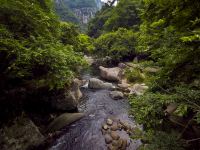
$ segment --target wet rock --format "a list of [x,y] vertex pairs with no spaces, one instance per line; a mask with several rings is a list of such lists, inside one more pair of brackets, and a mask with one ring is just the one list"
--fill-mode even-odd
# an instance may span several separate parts
[[52,108],[56,109],[57,110],[65,111],[76,110],[77,108],[77,106],[79,102],[80,98],[82,98],[83,95],[82,92],[81,92],[79,87],[85,84],[86,81],[84,80],[74,79],[73,83],[72,84],[70,89],[69,90],[65,90],[61,91],[57,94],[56,95],[53,99],[52,97],[51,104]]
[[44,140],[44,136],[43,136],[35,125],[28,117],[24,116],[20,116],[13,122],[11,126],[7,127],[2,127],[4,128],[0,129],[0,138],[1,146],[0,146],[2,150],[24,150],[37,146],[43,142]]
[[126,131],[130,129],[131,129],[131,127],[128,122],[120,122],[120,124],[121,124],[123,129]]
[[119,122],[118,125],[117,125],[119,130],[122,130],[123,127]]
[[80,80],[76,78],[75,78],[71,87],[71,93],[75,96],[76,100],[80,100],[78,99],[82,98],[83,95],[81,91],[80,92],[80,87],[84,85],[87,81],[85,80]]
[[102,135],[106,135],[108,132],[109,131],[102,128],[101,130],[102,134]]
[[111,83],[107,83],[100,80],[96,78],[92,78],[89,80],[89,84],[88,87],[92,89],[114,89],[115,88]]
[[113,131],[111,131],[111,134],[110,134],[113,139],[114,140],[118,140],[120,137],[117,132]]
[[119,68],[124,69],[128,67],[127,65],[123,63],[119,63],[118,66]]
[[130,92],[129,94],[134,94],[138,96],[143,95],[148,88],[149,87],[144,84],[136,84],[134,85],[133,86],[129,88]]
[[107,119],[107,125],[111,126],[113,124],[113,120],[109,119]]
[[71,91],[60,91],[60,92],[56,94],[56,96],[52,98],[51,103],[52,108],[56,110],[67,111],[76,110],[79,102],[78,101],[75,96]]
[[108,125],[105,124],[101,127],[105,130],[108,130],[109,129]]
[[122,84],[118,84],[118,86],[121,90],[126,91],[131,85],[127,83],[120,83]]
[[108,135],[105,135],[105,140],[106,144],[108,144],[112,143],[112,139],[110,135],[106,134]]
[[126,150],[127,145],[128,147],[127,143],[127,139],[122,139],[122,143],[121,148],[122,150]]
[[82,118],[84,115],[83,113],[67,113],[63,114],[58,117],[51,122],[47,129],[47,132],[54,132],[61,129],[66,126]]
[[119,143],[117,144],[119,149],[120,148],[122,147],[122,142],[123,142],[121,138],[117,141]]
[[117,124],[113,124],[111,127],[112,132],[113,131],[117,131],[119,128]]
[[119,140],[113,140],[112,142],[112,146],[117,147],[119,147]]
[[129,129],[126,131],[129,136],[131,136],[133,134],[133,130]]
[[112,145],[108,145],[108,150],[118,150],[118,148]]
[[115,100],[122,99],[124,98],[124,94],[121,92],[117,91],[114,91],[110,92],[110,94],[111,98]]
[[100,76],[104,79],[111,81],[120,81],[122,77],[123,72],[121,68],[117,67],[111,68],[106,68],[102,66],[99,67],[100,71]]

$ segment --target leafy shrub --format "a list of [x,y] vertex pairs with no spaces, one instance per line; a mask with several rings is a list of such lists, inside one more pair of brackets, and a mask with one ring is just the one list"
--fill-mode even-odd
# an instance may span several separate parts
[[93,40],[88,36],[84,34],[79,34],[78,38],[80,50],[80,52],[84,52],[86,54],[90,54],[94,53],[95,48],[93,44]]
[[125,73],[125,75],[127,78],[129,82],[143,82],[145,80],[145,76],[141,71],[139,68],[133,68],[131,69],[127,69]]
[[145,134],[146,137],[145,138],[148,143],[149,144],[145,144],[147,145],[141,147],[140,150],[159,150],[157,149],[162,150],[184,150],[185,148],[186,143],[182,140],[179,139],[179,134],[174,132],[170,133],[160,132],[156,132],[154,135],[150,134]]
[[139,124],[143,124],[147,130],[148,129],[159,127],[162,123],[164,118],[164,108],[166,108],[166,104],[169,103],[170,103],[171,99],[172,96],[164,95],[157,93],[148,93],[143,96],[137,97],[131,96],[129,97],[131,108],[131,112],[133,113],[136,120]]
[[111,14],[112,14],[107,20],[104,25],[105,32],[106,31],[114,31],[119,29],[117,28],[125,28],[129,29],[133,27],[138,25],[140,20],[138,15],[138,11],[136,7],[138,5],[136,5],[137,3],[133,0],[120,0],[117,5],[118,6],[114,7]]
[[112,14],[112,9],[114,8],[107,6],[109,5],[104,5],[106,6],[103,6],[101,10],[97,12],[94,18],[90,20],[89,24],[88,25],[88,35],[95,38],[99,37],[104,31],[104,29],[103,28],[105,23]]
[[99,55],[104,56],[109,56],[113,59],[118,61],[123,59],[133,57],[135,54],[134,44],[135,38],[134,33],[132,30],[128,30],[123,28],[119,28],[116,32],[111,32],[103,34],[98,38],[96,39],[95,43],[96,51]]
[[91,20],[88,27],[88,34],[91,36],[96,38],[100,36],[101,34],[109,32],[116,31],[120,28],[133,29],[133,28],[138,29],[138,25],[140,21],[140,19],[138,13],[139,13],[137,8],[139,4],[138,1],[132,0],[120,0],[115,8],[115,6],[112,7],[108,5],[103,6],[103,8],[98,12],[97,13],[94,19]]

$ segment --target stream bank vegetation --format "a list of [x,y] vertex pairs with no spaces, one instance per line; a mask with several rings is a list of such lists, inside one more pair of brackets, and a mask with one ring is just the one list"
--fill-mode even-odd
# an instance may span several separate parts
[[83,56],[83,52],[90,53],[94,48],[90,39],[87,35],[81,34],[78,30],[76,26],[68,22],[60,22],[53,10],[53,4],[51,0],[42,0],[38,1],[32,0],[0,0],[0,81],[0,111],[1,109],[0,118],[1,125],[24,112],[41,112],[43,119],[47,113],[48,114],[61,110],[54,110],[51,106],[51,99],[56,99],[56,96],[61,95],[65,95],[65,93],[70,87],[75,77],[78,76],[81,68],[87,67],[87,64]]
[[[105,5],[104,7],[89,24],[89,35],[96,38],[95,43],[97,53],[101,53],[101,55],[108,56],[119,61],[124,60],[131,55],[132,58],[138,55],[139,61],[139,66],[157,66],[160,71],[150,74],[139,68],[126,73],[129,80],[133,82],[144,82],[150,87],[147,93],[140,97],[130,96],[129,98],[131,106],[131,112],[138,123],[143,124],[144,129],[144,133],[138,133],[137,137],[141,138],[144,144],[141,149],[153,150],[157,149],[164,150],[199,149],[200,145],[200,58],[200,2],[197,0],[192,1],[188,0],[173,0],[169,1],[161,0],[120,0],[116,7],[112,7]],[[141,73],[145,73],[145,79],[141,78]]]

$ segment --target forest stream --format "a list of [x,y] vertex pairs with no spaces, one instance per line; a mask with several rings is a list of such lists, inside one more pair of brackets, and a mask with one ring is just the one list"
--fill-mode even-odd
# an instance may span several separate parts
[[[119,121],[127,123],[132,127],[136,127],[132,116],[129,116],[129,104],[126,98],[119,100],[114,100],[109,96],[110,90],[105,89],[103,90],[99,90],[89,89],[87,85],[82,88],[82,90],[84,97],[79,107],[79,112],[85,112],[85,117],[78,121],[72,124],[64,129],[64,133],[62,136],[55,140],[50,149],[51,150],[106,150],[105,135],[102,134],[102,125],[105,124],[107,119],[109,118],[113,120],[114,123]],[[127,150],[136,150],[142,143],[138,140],[132,140],[129,136],[126,131],[120,130],[122,131],[115,131],[121,138],[127,140]],[[94,76],[90,73],[85,73],[82,77],[83,79],[88,80]]]

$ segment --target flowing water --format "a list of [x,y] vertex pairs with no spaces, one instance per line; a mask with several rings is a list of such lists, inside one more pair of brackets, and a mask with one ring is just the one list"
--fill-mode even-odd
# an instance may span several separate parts
[[[85,94],[84,99],[81,103],[79,107],[79,111],[85,113],[85,117],[80,120],[69,126],[64,130],[64,134],[55,141],[49,150],[107,150],[105,139],[101,132],[102,124],[104,124],[107,118],[119,119],[125,121],[134,126],[134,122],[132,118],[128,115],[129,105],[127,99],[119,100],[117,101],[110,98],[109,94],[110,90],[92,90],[87,88],[83,88],[82,91]],[[139,140],[129,140],[130,145],[127,148],[127,150],[136,150],[141,143]],[[82,77],[85,79],[89,79],[91,77],[90,74],[86,74]],[[127,133],[120,132],[120,137],[127,137]]]

